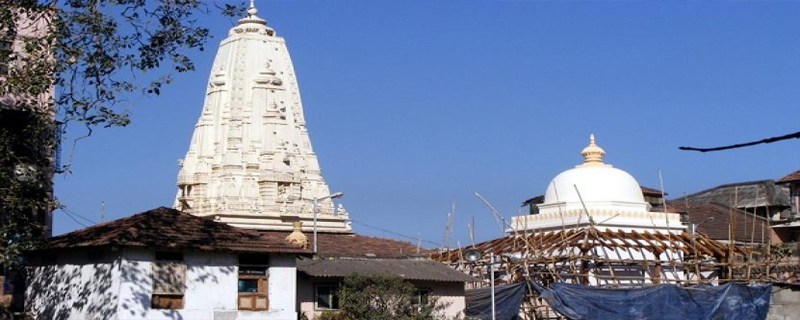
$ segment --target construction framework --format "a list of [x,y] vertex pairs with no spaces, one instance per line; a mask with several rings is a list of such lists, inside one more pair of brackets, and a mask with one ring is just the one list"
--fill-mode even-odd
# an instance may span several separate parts
[[[730,282],[750,282],[797,283],[797,268],[771,259],[769,243],[764,247],[748,247],[716,241],[702,234],[667,232],[609,230],[588,226],[583,228],[544,232],[521,231],[508,236],[437,254],[433,258],[482,280],[471,284],[471,288],[488,286],[490,256],[498,257],[494,262],[496,285],[533,281],[545,287],[554,282],[577,283],[590,286],[627,288],[670,283],[682,286],[698,284],[720,284]],[[521,314],[526,319],[551,319],[560,317],[541,299],[530,293],[523,303]],[[467,249],[481,252],[480,259],[471,263],[463,258]]]

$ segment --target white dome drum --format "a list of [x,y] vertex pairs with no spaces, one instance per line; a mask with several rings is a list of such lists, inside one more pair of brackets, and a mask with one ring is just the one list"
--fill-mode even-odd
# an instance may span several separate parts
[[596,145],[594,135],[591,135],[589,144],[581,153],[585,159],[584,163],[561,173],[554,178],[548,186],[545,195],[544,203],[539,205],[539,212],[543,213],[576,210],[583,210],[585,205],[586,209],[627,211],[628,212],[648,212],[648,205],[645,201],[639,184],[631,175],[624,171],[601,162],[605,151]]

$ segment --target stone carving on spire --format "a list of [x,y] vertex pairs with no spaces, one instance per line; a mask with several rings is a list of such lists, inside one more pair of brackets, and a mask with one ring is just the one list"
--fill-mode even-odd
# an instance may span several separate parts
[[[331,193],[321,174],[317,157],[312,148],[303,115],[303,109],[293,65],[284,40],[257,15],[258,11],[251,1],[246,17],[242,18],[221,43],[210,74],[204,105],[178,176],[175,206],[199,216],[214,216],[225,222],[238,227],[269,230],[293,230],[292,221],[302,221],[304,230],[310,230],[313,217],[310,213],[313,199],[326,197]],[[318,231],[352,233],[347,215],[336,214],[331,199],[319,202]]]

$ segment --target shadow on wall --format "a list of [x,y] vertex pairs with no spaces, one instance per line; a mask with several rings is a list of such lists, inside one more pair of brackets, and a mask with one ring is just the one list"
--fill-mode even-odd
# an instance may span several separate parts
[[120,264],[115,258],[113,261],[100,263],[86,264],[57,264],[34,266],[35,270],[28,280],[28,291],[26,305],[33,314],[35,319],[67,319],[72,314],[81,313],[92,319],[112,319],[115,315],[115,311],[117,297],[113,288],[113,270]]
[[[153,267],[154,252],[141,251],[133,257],[123,258],[121,253],[102,252],[111,257],[99,262],[75,261],[77,256],[85,257],[88,253],[82,250],[75,252],[61,252],[62,259],[57,263],[43,264],[35,266],[28,283],[26,304],[34,319],[57,319],[80,318],[104,320],[117,318],[117,312],[126,317],[146,319],[150,313],[154,283],[172,283],[184,294],[191,287],[219,284],[219,277],[235,273],[235,266],[229,263],[220,263],[214,254],[201,255],[200,259],[190,254],[185,276],[179,277],[165,269]],[[180,310],[158,309],[165,319],[185,319]],[[208,306],[209,311],[214,308],[213,304]]]
[[[120,313],[124,313],[128,317],[145,319],[153,315],[152,310],[161,313],[165,319],[184,319],[184,316],[180,310],[166,309],[152,309],[152,300],[155,286],[161,286],[162,291],[167,287],[172,287],[172,292],[184,297],[183,305],[185,310],[187,298],[191,299],[198,295],[196,287],[209,286],[218,286],[220,282],[219,276],[226,276],[235,273],[235,266],[231,263],[220,263],[214,254],[185,254],[186,260],[167,262],[171,264],[184,264],[185,268],[177,268],[182,274],[178,275],[175,268],[154,267],[158,262],[154,256],[154,252],[132,251],[130,256],[126,257],[121,267],[122,295],[120,302]],[[215,305],[204,305],[200,307],[210,311],[214,309]]]

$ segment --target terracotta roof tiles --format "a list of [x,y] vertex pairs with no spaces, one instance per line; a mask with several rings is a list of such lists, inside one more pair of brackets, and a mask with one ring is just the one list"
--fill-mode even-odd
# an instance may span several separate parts
[[[409,242],[385,238],[373,237],[355,234],[327,233],[318,233],[318,256],[324,258],[339,258],[343,257],[352,258],[389,258],[393,259],[415,257],[429,257],[432,252],[424,248],[417,250],[417,246]],[[278,238],[285,238],[290,232],[276,231],[257,231],[263,235]],[[313,241],[311,232],[304,232],[309,237],[309,241]]]
[[800,170],[798,170],[777,180],[776,183],[786,183],[791,182],[800,181]]
[[[739,242],[754,242],[761,243],[769,240],[769,220],[745,211],[714,203],[698,204],[685,204],[675,201],[666,203],[670,212],[686,212],[689,223],[695,224],[699,224],[697,231],[707,235],[711,238],[717,240],[726,241],[729,239],[728,232],[728,225],[733,222],[734,239]],[[733,215],[733,221],[731,221],[731,215]]]
[[310,253],[309,249],[291,245],[285,241],[285,236],[266,235],[216,222],[208,218],[194,216],[180,211],[164,207],[152,210],[79,230],[49,239],[39,250],[48,250],[85,247],[143,247],[159,249],[179,249],[184,250],[277,253]]

